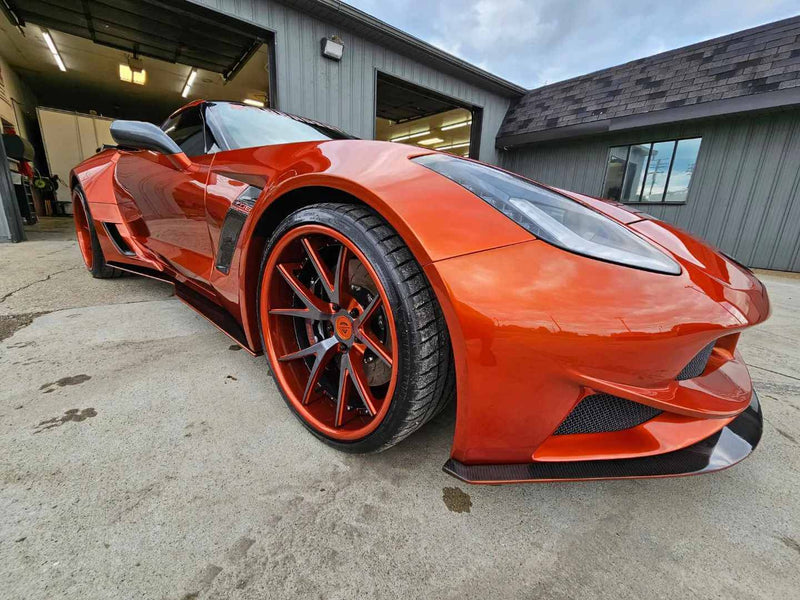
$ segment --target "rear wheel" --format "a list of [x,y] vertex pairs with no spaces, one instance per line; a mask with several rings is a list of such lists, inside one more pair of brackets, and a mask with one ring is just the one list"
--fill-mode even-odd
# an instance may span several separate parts
[[86,267],[93,277],[103,279],[121,277],[124,272],[107,265],[97,236],[86,199],[80,187],[76,186],[72,191],[73,209],[73,215],[75,223],[77,239],[81,254]]
[[319,204],[294,212],[280,225],[268,245],[262,260],[259,311],[262,341],[278,385],[290,408],[316,436],[338,449],[353,452],[369,452],[387,448],[414,432],[443,408],[454,393],[454,375],[449,338],[441,310],[423,272],[400,237],[382,218],[366,207],[337,204]]

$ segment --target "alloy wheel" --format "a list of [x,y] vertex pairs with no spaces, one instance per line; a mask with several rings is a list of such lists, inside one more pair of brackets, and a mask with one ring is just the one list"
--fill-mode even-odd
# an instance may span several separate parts
[[388,411],[397,381],[398,361],[395,323],[387,295],[374,268],[355,244],[338,231],[323,225],[303,225],[287,232],[275,245],[268,259],[262,284],[260,307],[266,349],[277,381],[295,409],[308,424],[323,434],[336,440],[351,441],[362,439],[378,427]]

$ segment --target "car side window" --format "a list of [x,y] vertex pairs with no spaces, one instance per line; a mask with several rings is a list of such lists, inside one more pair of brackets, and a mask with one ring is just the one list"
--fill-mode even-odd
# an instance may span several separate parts
[[165,123],[162,128],[167,135],[174,140],[186,155],[190,157],[202,155],[206,153],[206,134],[200,106],[187,109]]

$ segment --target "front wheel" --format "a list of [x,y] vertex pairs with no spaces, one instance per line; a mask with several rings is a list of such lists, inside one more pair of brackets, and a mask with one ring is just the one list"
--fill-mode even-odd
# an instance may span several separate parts
[[440,307],[424,273],[401,238],[380,216],[366,207],[341,204],[318,204],[298,210],[282,222],[267,246],[262,262],[259,295],[259,317],[262,341],[277,384],[290,408],[316,436],[337,449],[352,452],[371,452],[388,448],[414,432],[441,410],[454,394],[454,371],[449,337]]

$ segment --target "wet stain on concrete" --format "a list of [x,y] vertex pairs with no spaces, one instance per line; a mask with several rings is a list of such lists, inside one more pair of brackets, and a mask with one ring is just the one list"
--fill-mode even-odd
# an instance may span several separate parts
[[[36,317],[47,314],[48,310],[44,312],[40,312],[12,315],[6,315],[0,316],[0,341],[10,337],[17,331],[31,324]],[[24,347],[33,344],[35,342],[26,342],[9,347]]]
[[233,351],[238,351],[242,349],[242,347],[236,344],[233,344],[229,346],[228,350]]
[[82,410],[78,409],[69,409],[60,417],[56,417],[40,422],[36,427],[35,435],[46,430],[58,427],[68,422],[81,422],[98,414],[95,409],[90,407]]
[[62,387],[76,385],[80,384],[91,379],[91,376],[83,374],[65,377],[53,382],[43,384],[39,389],[44,393],[48,393],[55,391],[56,387]]
[[235,377],[231,375],[227,375],[225,379],[225,383],[227,383],[228,380],[234,381],[238,381],[238,378]]
[[452,512],[461,513],[469,513],[471,509],[472,504],[470,496],[459,488],[455,487],[443,487],[443,500],[448,509]]

